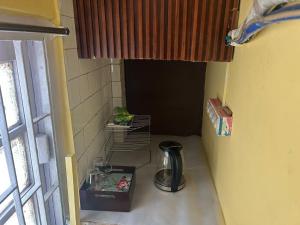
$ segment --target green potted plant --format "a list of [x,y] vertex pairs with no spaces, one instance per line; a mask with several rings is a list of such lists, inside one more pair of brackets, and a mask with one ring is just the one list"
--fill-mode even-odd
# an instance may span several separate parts
[[115,107],[114,112],[113,122],[117,125],[128,126],[130,125],[134,117],[134,115],[129,113],[125,107]]

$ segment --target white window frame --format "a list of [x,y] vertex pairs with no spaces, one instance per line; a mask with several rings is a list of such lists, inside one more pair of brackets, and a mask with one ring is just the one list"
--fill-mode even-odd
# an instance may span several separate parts
[[[31,40],[43,41],[44,58],[46,69],[44,72],[46,72],[48,89],[48,95],[50,106],[50,113],[42,115],[37,118],[32,118],[31,108],[29,102],[30,96],[29,96],[27,79],[25,74],[29,72],[27,67],[25,66],[29,64],[23,61],[27,59],[24,56],[24,47],[22,41],[14,41],[15,54],[18,71],[18,78],[21,86],[15,88],[20,90],[20,93],[22,98],[24,113],[24,118],[19,118],[27,124],[22,123],[15,126],[10,130],[8,130],[5,115],[2,98],[0,93],[0,132],[2,135],[2,141],[0,145],[3,144],[7,161],[11,182],[11,186],[4,193],[0,195],[0,203],[11,194],[13,194],[14,204],[11,204],[0,216],[0,224],[4,223],[15,211],[17,215],[18,220],[21,225],[25,224],[22,206],[34,195],[36,195],[38,204],[37,217],[38,222],[42,225],[47,225],[49,220],[45,210],[45,202],[49,200],[53,195],[59,191],[60,202],[62,202],[62,191],[59,185],[61,183],[59,179],[57,184],[52,186],[45,194],[42,189],[41,178],[38,160],[34,130],[34,124],[47,117],[51,118],[53,134],[53,145],[56,151],[54,151],[54,156],[56,159],[56,173],[60,178],[58,169],[61,168],[58,155],[55,128],[53,120],[54,115],[52,114],[53,109],[49,71],[49,66],[47,47],[51,45],[52,40],[41,38],[37,38],[35,34],[33,40],[29,35],[28,39]],[[27,130],[28,140],[32,165],[33,176],[34,182],[33,186],[30,186],[29,190],[22,195],[19,193],[10,142],[14,137],[17,137]],[[62,204],[56,210],[62,212],[62,215],[57,224],[64,224],[65,219]]]

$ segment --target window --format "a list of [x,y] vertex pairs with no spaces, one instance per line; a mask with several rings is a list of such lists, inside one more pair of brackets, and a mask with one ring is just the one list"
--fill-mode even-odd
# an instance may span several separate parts
[[5,63],[0,63],[0,84],[2,92],[3,99],[5,107],[5,113],[7,116],[7,124],[9,128],[19,122],[19,113],[17,103],[16,91],[15,88],[13,70],[13,62],[3,62]]
[[60,225],[64,223],[61,200],[61,195],[58,175],[56,151],[55,133],[53,127],[51,108],[51,100],[48,79],[47,60],[43,41],[0,41],[0,160],[0,169],[1,173],[0,186],[0,224],[11,225]]

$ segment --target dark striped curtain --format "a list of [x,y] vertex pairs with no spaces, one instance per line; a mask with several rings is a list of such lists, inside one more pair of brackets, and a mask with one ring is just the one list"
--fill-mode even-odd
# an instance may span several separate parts
[[231,61],[233,54],[233,48],[225,46],[224,38],[228,31],[236,27],[238,18],[238,0],[74,0],[74,6],[77,35],[78,52],[80,57],[85,58],[113,58],[136,59],[182,60],[189,61]]

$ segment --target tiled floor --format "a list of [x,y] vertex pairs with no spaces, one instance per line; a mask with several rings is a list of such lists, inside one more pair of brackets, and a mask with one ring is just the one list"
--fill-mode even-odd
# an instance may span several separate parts
[[[151,164],[137,170],[137,179],[133,202],[133,207],[132,211],[128,213],[118,212],[81,211],[81,217],[82,221],[87,221],[100,222],[104,224],[133,225],[224,225],[222,214],[209,171],[206,159],[203,150],[200,138],[197,136],[184,137],[164,136],[153,136],[151,146],[152,151],[154,156]],[[184,158],[185,168],[184,173],[186,180],[186,187],[182,190],[176,193],[169,193],[158,190],[153,184],[153,178],[156,168],[156,153],[158,149],[158,143],[163,140],[174,140],[180,142],[184,147]],[[131,153],[129,157],[132,162],[137,162],[142,156],[137,153],[134,157]],[[119,156],[122,160],[126,160],[126,155]]]

